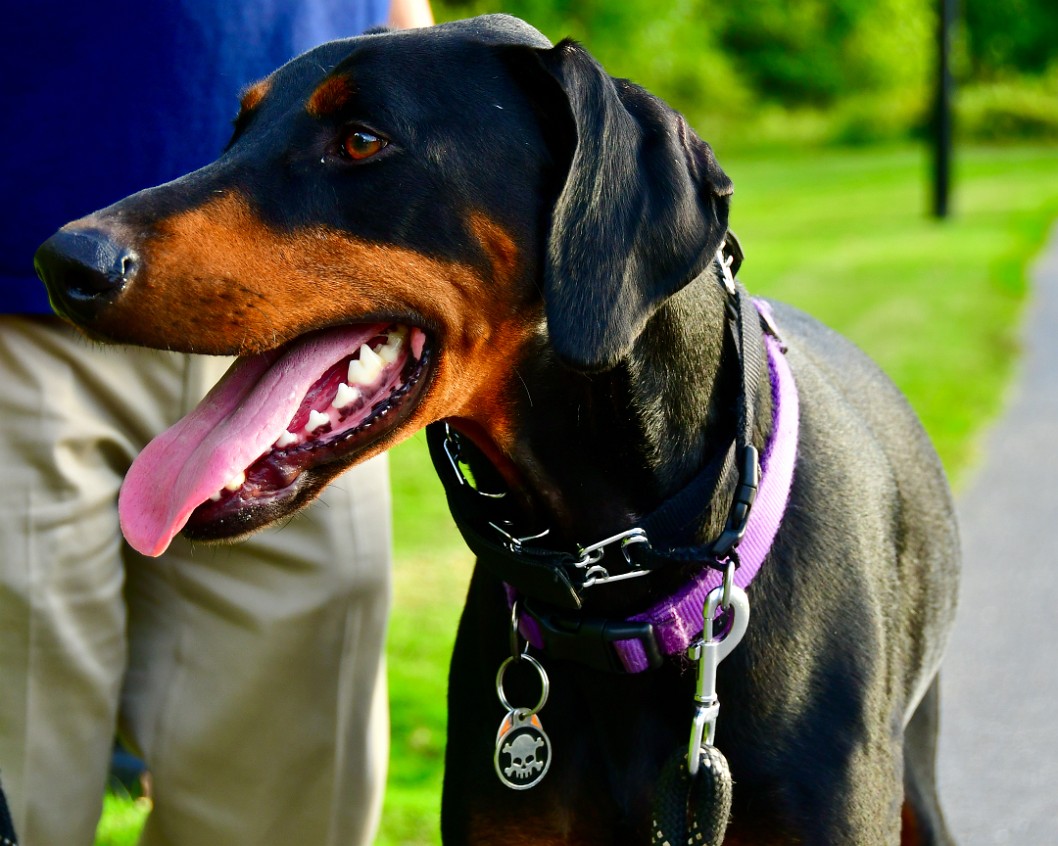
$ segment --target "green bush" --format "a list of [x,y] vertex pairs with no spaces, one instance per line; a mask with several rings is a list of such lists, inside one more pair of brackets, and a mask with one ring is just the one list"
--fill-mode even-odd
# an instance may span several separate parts
[[1058,73],[1053,73],[1049,79],[1039,80],[1022,79],[973,85],[964,88],[958,97],[956,126],[959,137],[968,140],[992,142],[1019,139],[1042,141],[1058,141]]

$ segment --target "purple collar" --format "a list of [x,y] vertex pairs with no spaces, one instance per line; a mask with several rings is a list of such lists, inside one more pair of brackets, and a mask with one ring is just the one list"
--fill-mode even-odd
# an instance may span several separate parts
[[[761,459],[761,479],[757,496],[749,515],[745,533],[738,545],[739,566],[735,573],[734,584],[745,589],[754,579],[770,551],[784,514],[792,485],[798,442],[799,411],[797,389],[780,341],[770,332],[764,336],[768,360],[773,404],[773,423],[771,435]],[[720,570],[706,569],[672,596],[641,613],[629,618],[628,623],[650,623],[653,627],[654,639],[663,655],[682,654],[703,632],[703,609],[707,595],[723,581]],[[641,640],[615,640],[613,647],[625,670],[630,673],[642,672],[652,665]],[[519,630],[528,642],[538,648],[543,648],[543,639],[535,621],[527,615],[520,615]],[[771,321],[770,309],[764,301],[754,300],[755,304],[767,323]],[[508,596],[513,602],[514,592],[508,587]]]

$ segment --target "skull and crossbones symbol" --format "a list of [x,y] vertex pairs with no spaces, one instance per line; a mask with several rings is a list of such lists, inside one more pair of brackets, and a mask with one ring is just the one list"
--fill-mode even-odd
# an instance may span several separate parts
[[511,765],[504,768],[504,773],[509,777],[513,777],[517,779],[526,779],[543,769],[545,763],[536,752],[546,744],[539,736],[523,733],[504,745],[502,751],[510,757]]

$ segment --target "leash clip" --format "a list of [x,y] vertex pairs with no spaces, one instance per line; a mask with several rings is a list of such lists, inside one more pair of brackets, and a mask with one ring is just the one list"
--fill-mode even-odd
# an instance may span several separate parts
[[[729,563],[724,584],[712,590],[707,597],[703,611],[703,638],[688,648],[687,658],[698,662],[697,684],[694,697],[696,708],[692,724],[687,762],[688,772],[692,777],[697,773],[703,748],[714,745],[716,725],[719,712],[719,701],[716,690],[717,671],[720,664],[740,642],[748,626],[749,616],[749,601],[745,590],[733,584],[734,563]],[[718,609],[722,609],[723,631],[715,632]]]

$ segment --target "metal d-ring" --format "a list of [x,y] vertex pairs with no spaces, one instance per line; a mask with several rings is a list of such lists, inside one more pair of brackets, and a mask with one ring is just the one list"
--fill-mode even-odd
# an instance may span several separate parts
[[[721,602],[720,606],[725,613],[730,610],[732,599],[732,593],[734,573],[737,567],[737,558],[729,558],[725,568],[722,586]],[[734,549],[730,552],[734,555]]]
[[[539,712],[547,702],[549,691],[549,679],[542,665],[532,656],[524,652],[517,655],[506,658],[499,668],[496,678],[496,687],[498,698],[505,709],[509,712],[518,711],[526,716],[531,716]],[[541,679],[541,693],[538,703],[532,709],[516,708],[510,704],[506,697],[503,685],[503,679],[508,666],[522,660],[526,661],[535,668]]]

